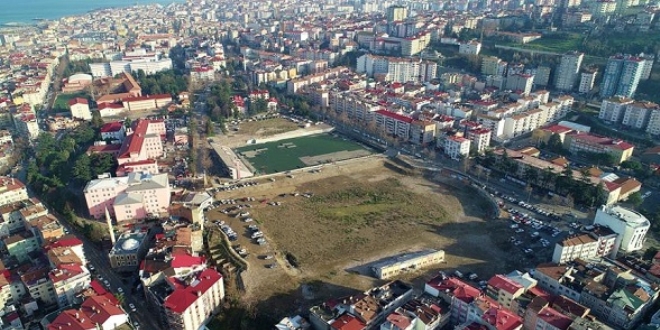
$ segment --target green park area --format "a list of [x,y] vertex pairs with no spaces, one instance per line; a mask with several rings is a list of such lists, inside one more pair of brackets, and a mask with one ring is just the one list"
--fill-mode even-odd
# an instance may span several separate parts
[[250,145],[236,149],[235,152],[240,155],[242,159],[250,163],[259,174],[266,174],[287,171],[299,168],[368,155],[370,152],[365,149],[360,145],[345,138],[330,134],[320,134],[311,136],[282,140],[259,144]]

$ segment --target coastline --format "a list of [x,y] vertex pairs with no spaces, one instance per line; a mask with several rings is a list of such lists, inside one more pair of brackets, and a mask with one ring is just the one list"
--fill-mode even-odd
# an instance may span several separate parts
[[[174,3],[179,4],[185,3],[186,0],[106,0],[95,2],[90,2],[87,0],[59,0],[61,4],[53,4],[52,0],[24,0],[26,5],[19,7],[11,7],[7,10],[0,12],[0,27],[8,28],[31,27],[35,26],[42,22],[55,21],[67,17],[86,15],[103,10],[111,9],[128,8],[137,5],[143,6],[156,4],[166,6]],[[38,8],[41,10],[34,10]]]

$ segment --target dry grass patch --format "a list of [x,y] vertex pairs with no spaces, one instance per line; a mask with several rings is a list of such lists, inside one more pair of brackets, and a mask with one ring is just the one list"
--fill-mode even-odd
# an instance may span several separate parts
[[300,128],[297,124],[282,118],[274,118],[258,121],[248,121],[240,123],[240,130],[235,135],[247,135],[263,137],[266,136],[270,136],[296,130]]
[[293,197],[280,198],[283,204],[279,207],[258,208],[254,210],[255,218],[261,221],[268,235],[277,245],[278,249],[294,256],[300,267],[307,272],[311,270],[330,269],[351,259],[368,258],[383,251],[405,248],[424,242],[424,237],[433,230],[429,225],[439,225],[447,219],[447,213],[443,205],[433,196],[423,195],[410,191],[396,178],[371,182],[356,181],[346,176],[338,176],[299,186],[299,192],[312,192],[316,194],[313,198]]

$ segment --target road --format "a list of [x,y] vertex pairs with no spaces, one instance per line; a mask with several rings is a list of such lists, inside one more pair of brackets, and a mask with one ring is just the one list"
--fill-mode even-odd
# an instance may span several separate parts
[[[152,311],[149,311],[145,302],[146,298],[138,294],[132,294],[133,277],[130,278],[128,285],[124,284],[121,277],[111,269],[107,251],[103,251],[97,244],[90,241],[83,234],[76,231],[74,227],[67,223],[65,219],[53,211],[54,215],[58,217],[59,221],[63,224],[77,237],[83,242],[83,250],[89,264],[92,264],[95,269],[92,276],[97,279],[101,278],[108,281],[110,285],[109,288],[104,284],[102,280],[98,280],[107,288],[109,292],[118,295],[118,289],[122,287],[124,299],[124,309],[129,315],[132,321],[137,321],[141,329],[150,330],[158,330],[162,328],[155,321]],[[132,302],[137,308],[137,312],[131,312],[127,305]]]

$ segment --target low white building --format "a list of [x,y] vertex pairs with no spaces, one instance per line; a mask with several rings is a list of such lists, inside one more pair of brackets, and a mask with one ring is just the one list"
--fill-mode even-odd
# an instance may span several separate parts
[[408,271],[412,271],[442,263],[445,259],[445,252],[442,250],[425,250],[401,255],[381,261],[371,266],[371,268],[375,276],[379,279],[387,279]]
[[478,55],[480,52],[482,45],[481,43],[475,40],[472,40],[467,42],[463,42],[459,44],[459,54],[470,55]]
[[72,118],[76,119],[87,120],[92,120],[92,115],[89,106],[88,100],[83,98],[74,98],[69,101],[69,105],[71,113]]

